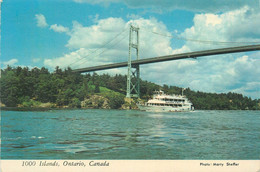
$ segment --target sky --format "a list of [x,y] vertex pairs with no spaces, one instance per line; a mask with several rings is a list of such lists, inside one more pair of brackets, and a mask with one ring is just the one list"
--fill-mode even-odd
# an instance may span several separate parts
[[[12,66],[45,67],[52,71],[58,66],[63,69],[69,67],[73,69],[117,62],[123,62],[128,60],[129,30],[130,24],[139,28],[139,53],[140,59],[173,54],[226,47],[256,44],[260,44],[260,0],[254,0],[145,0],[56,0],[4,0],[1,4],[1,68],[4,69],[8,65]],[[190,59],[164,62],[142,65],[140,70],[142,79],[162,85],[164,84],[187,88],[197,91],[219,93],[236,92],[255,99],[260,97],[260,51],[220,55]],[[98,72],[98,73],[121,74],[127,74],[127,68],[117,68]]]

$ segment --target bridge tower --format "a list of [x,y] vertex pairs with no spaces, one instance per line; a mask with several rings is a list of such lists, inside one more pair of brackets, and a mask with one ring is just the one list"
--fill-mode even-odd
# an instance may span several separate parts
[[[130,27],[129,36],[129,49],[128,64],[127,83],[127,90],[126,97],[129,98],[135,97],[139,98],[140,96],[140,71],[139,64],[137,65],[132,65],[132,54],[134,58],[134,53],[136,57],[136,60],[139,60],[139,28],[135,27],[131,25]],[[132,49],[133,50],[135,50],[135,53],[134,52],[132,53]]]

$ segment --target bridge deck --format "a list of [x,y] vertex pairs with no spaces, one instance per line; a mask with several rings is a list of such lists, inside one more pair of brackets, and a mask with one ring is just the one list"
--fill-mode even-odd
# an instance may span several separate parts
[[[183,59],[190,58],[194,58],[198,57],[215,55],[232,53],[236,53],[250,51],[255,51],[260,50],[260,45],[251,45],[247,46],[243,46],[226,48],[215,49],[209,50],[199,51],[187,53],[178,54],[172,55],[162,56],[150,58],[135,60],[132,61],[132,66],[136,65],[140,65],[144,64],[160,62],[166,61]],[[73,70],[73,72],[77,72],[81,73],[95,71],[110,69],[114,68],[127,67],[128,63],[129,62],[123,62],[119,63],[109,64],[91,67],[82,68]]]

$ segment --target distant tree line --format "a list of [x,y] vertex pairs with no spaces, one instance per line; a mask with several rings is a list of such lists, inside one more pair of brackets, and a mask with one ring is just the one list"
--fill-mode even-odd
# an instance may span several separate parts
[[[189,89],[191,88],[184,89],[184,93],[189,99],[193,104],[196,109],[207,110],[260,110],[260,99],[256,100],[258,99],[252,100],[252,99],[242,95],[243,94],[234,93],[228,92],[230,93],[223,93],[219,94],[215,93],[207,93],[198,91],[196,92]],[[177,87],[170,87],[164,86],[165,90],[167,90],[166,92],[170,93],[181,94],[182,89]]]
[[[126,92],[126,75],[120,75],[111,76],[107,74],[98,75],[97,73],[89,74],[90,73],[84,74],[75,73],[69,68],[63,70],[58,67],[55,68],[54,72],[49,72],[46,67],[29,69],[28,67],[13,67],[7,66],[7,68],[1,71],[0,85],[1,87],[1,103],[2,103],[9,107],[16,107],[20,104],[26,106],[30,106],[35,103],[46,103],[48,102],[53,103],[58,106],[81,107],[81,102],[88,97],[99,94],[105,96],[109,101],[110,107],[115,109],[120,108],[123,103],[124,105],[124,99]],[[197,92],[193,91],[188,88],[183,92],[193,103],[196,109],[214,109],[216,110],[221,109],[226,110],[230,109],[235,110],[239,109],[244,110],[249,109],[253,110],[260,109],[259,105],[260,100],[253,100],[240,94],[234,93],[221,94]],[[140,89],[142,99],[147,99],[151,98],[153,91],[161,89],[170,94],[181,94],[182,89],[178,87],[165,85],[161,86],[150,82],[141,80]]]

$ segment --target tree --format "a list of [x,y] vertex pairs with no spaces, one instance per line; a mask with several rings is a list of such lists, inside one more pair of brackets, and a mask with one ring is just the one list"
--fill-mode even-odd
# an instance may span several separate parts
[[1,76],[0,84],[1,86],[1,100],[6,106],[11,107],[16,107],[19,102],[19,100],[18,100],[20,95],[19,88],[19,79],[14,72],[15,71],[10,70],[6,70],[4,75]]
[[95,93],[100,93],[100,88],[98,82],[95,86],[94,94]]
[[122,95],[118,94],[110,94],[112,95],[108,95],[107,97],[109,100],[109,102],[108,103],[112,110],[113,109],[117,109],[121,107],[122,105],[123,103],[124,105],[124,98],[126,98]]

